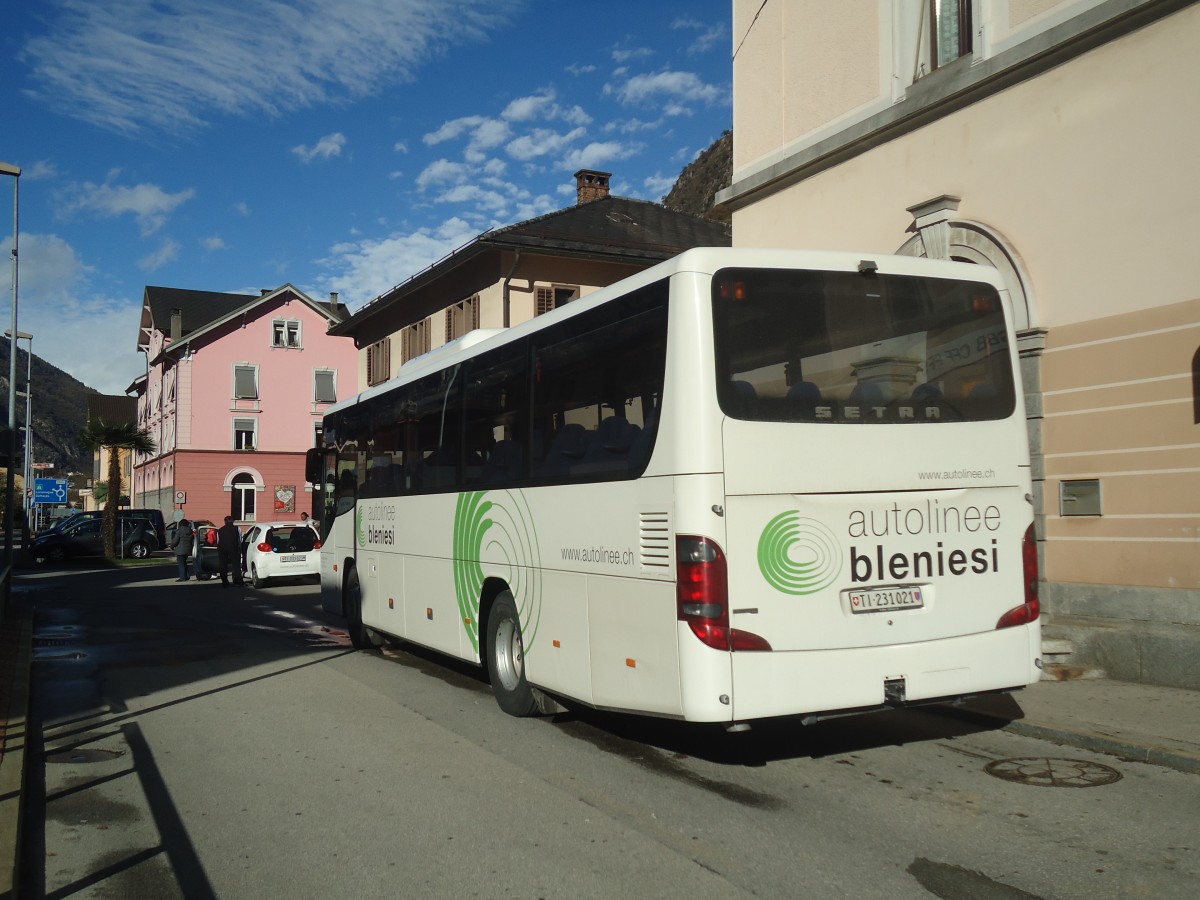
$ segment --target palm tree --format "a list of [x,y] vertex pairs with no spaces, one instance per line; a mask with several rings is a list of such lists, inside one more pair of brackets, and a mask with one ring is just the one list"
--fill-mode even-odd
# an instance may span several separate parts
[[158,447],[146,430],[139,428],[132,422],[110,422],[97,418],[88,421],[80,437],[82,445],[89,450],[107,449],[109,453],[107,483],[109,487],[102,517],[102,533],[106,557],[116,558],[116,532],[117,512],[121,496],[120,449],[126,449],[139,453],[155,453]]

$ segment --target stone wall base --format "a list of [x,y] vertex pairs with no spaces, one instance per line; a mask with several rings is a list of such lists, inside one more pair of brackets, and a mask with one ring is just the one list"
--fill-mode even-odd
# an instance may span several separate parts
[[1195,591],[1069,583],[1042,583],[1039,587],[1044,613],[1044,636],[1073,642],[1070,664],[1101,669],[1109,677],[1124,681],[1200,690],[1200,591]]

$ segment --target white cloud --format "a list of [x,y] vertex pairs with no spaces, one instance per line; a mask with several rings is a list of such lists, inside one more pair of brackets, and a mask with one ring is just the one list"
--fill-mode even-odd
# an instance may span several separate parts
[[556,105],[556,93],[550,89],[544,89],[541,93],[517,99],[510,102],[501,114],[502,118],[511,121],[523,122],[545,117],[547,111],[552,111]]
[[635,118],[626,120],[616,120],[608,122],[604,127],[605,134],[615,132],[627,134],[635,133],[640,131],[655,130],[661,127],[664,120],[660,118],[652,121],[645,121]]
[[235,212],[244,217],[248,217],[251,213],[249,205],[240,201],[233,204],[233,208]]
[[463,163],[457,163],[443,158],[436,160],[430,164],[417,176],[416,183],[419,190],[423,191],[432,186],[449,185],[461,183],[466,180],[473,169]]
[[568,152],[561,161],[561,165],[568,169],[593,168],[608,165],[612,162],[632,157],[644,149],[641,144],[626,144],[610,141],[608,142],[593,142],[582,148]]
[[406,142],[402,141],[398,141],[394,144],[393,149],[394,151],[400,153],[408,153],[408,147]]
[[22,181],[30,181],[51,179],[57,177],[59,173],[56,166],[51,162],[44,160],[38,160],[31,165],[22,168],[21,177]]
[[676,19],[670,27],[674,30],[690,30],[699,32],[699,34],[686,51],[690,55],[697,55],[707,52],[726,36],[726,29],[724,24],[709,25],[694,19],[681,17]]
[[103,185],[87,182],[82,185],[73,185],[59,192],[60,216],[68,218],[78,214],[92,215],[102,218],[114,218],[128,213],[134,215],[139,224],[143,236],[150,235],[162,227],[170,213],[183,203],[195,196],[195,189],[188,189],[172,194],[155,185],[149,184],[123,186],[112,183],[120,173],[112,171]]
[[118,3],[59,3],[47,10],[45,32],[29,40],[21,52],[31,71],[31,98],[57,112],[118,132],[136,133],[148,128],[178,135],[202,129],[216,116],[276,115],[336,101],[370,96],[393,84],[410,80],[420,64],[451,46],[480,41],[512,18],[524,0],[484,3],[473,0],[390,0],[305,0],[301,4],[261,0],[124,0]]
[[138,261],[138,267],[145,271],[153,271],[174,260],[178,257],[181,247],[179,243],[173,240],[165,240],[158,250],[144,257]]
[[657,73],[632,76],[623,85],[614,89],[621,101],[628,104],[640,105],[665,100],[668,114],[677,115],[688,111],[683,102],[714,104],[728,101],[728,93],[717,87],[704,83],[695,73],[667,70]]
[[531,133],[520,137],[509,143],[505,149],[515,159],[526,161],[547,155],[556,155],[570,144],[582,138],[586,132],[584,128],[576,128],[564,134],[560,134],[549,129],[538,128]]
[[445,141],[456,139],[464,133],[475,127],[483,121],[483,116],[468,116],[450,120],[442,124],[436,131],[428,133],[423,136],[423,142],[428,146],[434,146]]
[[342,301],[355,308],[406,280],[477,236],[480,230],[458,217],[453,217],[433,228],[423,228],[409,234],[394,234],[382,239],[342,243],[332,248],[330,258],[320,261],[327,269],[328,290],[340,290]]
[[647,177],[642,181],[648,195],[660,198],[664,197],[669,192],[676,182],[676,177],[666,177],[657,172],[653,175]]
[[626,49],[614,47],[611,54],[613,60],[619,63],[625,63],[638,60],[643,60],[653,56],[654,52],[652,49],[643,47],[632,48]]
[[201,244],[204,249],[211,252],[215,251],[228,249],[228,247],[223,239],[218,234],[202,239]]
[[121,394],[133,379],[144,372],[144,359],[136,350],[138,313],[142,298],[142,288],[129,298],[116,298],[99,295],[88,284],[94,270],[83,263],[72,246],[55,234],[21,233],[21,291],[19,329],[35,335],[35,355],[72,374],[85,384],[104,393]]
[[598,68],[594,65],[581,65],[571,64],[566,67],[566,71],[575,76],[593,73]]
[[347,142],[346,138],[340,131],[321,137],[312,147],[298,146],[292,148],[291,152],[305,163],[311,163],[315,158],[328,159],[340,155]]

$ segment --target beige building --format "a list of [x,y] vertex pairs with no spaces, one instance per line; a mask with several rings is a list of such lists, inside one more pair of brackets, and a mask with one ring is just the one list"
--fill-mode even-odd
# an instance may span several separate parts
[[1116,678],[1200,688],[1200,321],[1200,285],[1191,262],[1200,228],[1200,99],[1200,4],[1173,0],[857,0],[836,4],[806,0],[733,0],[734,168],[733,185],[717,197],[732,212],[734,245],[830,248],[947,257],[996,266],[1007,278],[1014,298],[1030,420],[1047,634],[1074,639],[1073,662],[1100,667]]

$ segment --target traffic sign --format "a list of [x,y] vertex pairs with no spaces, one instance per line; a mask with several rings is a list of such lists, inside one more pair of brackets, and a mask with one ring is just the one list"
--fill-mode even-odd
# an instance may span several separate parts
[[34,483],[34,504],[66,504],[68,493],[68,479],[43,478],[35,478]]

